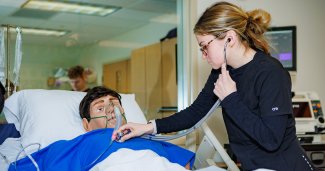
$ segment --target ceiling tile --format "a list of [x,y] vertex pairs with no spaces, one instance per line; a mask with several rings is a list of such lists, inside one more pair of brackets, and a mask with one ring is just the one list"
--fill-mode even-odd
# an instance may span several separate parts
[[10,15],[16,11],[17,11],[17,8],[13,7],[4,6],[0,6],[0,16],[9,16]]
[[175,13],[176,11],[176,2],[171,1],[159,0],[146,0],[144,1],[139,1],[132,6],[128,7],[131,9],[143,11],[155,12],[156,13]]
[[121,9],[115,12],[116,13],[111,14],[111,17],[119,18],[119,19],[136,20],[138,21],[143,20],[147,21],[153,18],[157,17],[163,14],[157,13],[159,14],[152,12],[144,11],[129,9]]
[[1,0],[0,2],[1,6],[7,7],[11,7],[20,8],[22,4],[23,4],[28,0]]
[[3,18],[1,22],[8,24],[10,24],[23,27],[38,27],[42,25],[46,20],[34,19],[29,19],[18,17],[7,17]]
[[[156,23],[156,21],[162,21],[163,16],[176,14],[176,0],[95,0],[65,0],[67,1],[102,4],[107,5],[117,6],[122,8],[114,13],[104,17],[82,15],[67,13],[58,13],[55,15],[46,15],[39,11],[33,11],[32,15],[29,11],[20,10],[20,6],[28,0],[0,0],[0,24],[9,24],[21,26],[66,30],[70,32],[66,35],[61,37],[46,37],[31,35],[24,35],[24,42],[28,43],[43,44],[49,44],[64,45],[69,42],[77,41],[77,45],[82,45],[102,41],[108,41],[113,39],[116,37],[132,32],[132,30],[139,30],[144,26],[157,24],[159,28],[161,23]],[[11,17],[15,12],[20,17]],[[75,40],[75,35],[77,35],[78,40]],[[126,36],[125,40],[131,36]]]
[[10,16],[17,17],[31,18],[38,19],[42,19],[44,20],[49,19],[56,15],[57,14],[56,12],[48,11],[39,10],[31,9],[20,9],[18,10]]

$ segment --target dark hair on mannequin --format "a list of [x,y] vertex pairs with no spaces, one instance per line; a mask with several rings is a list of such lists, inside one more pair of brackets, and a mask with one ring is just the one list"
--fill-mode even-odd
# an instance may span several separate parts
[[89,120],[87,121],[90,121],[90,105],[93,101],[97,99],[108,95],[118,98],[120,104],[122,105],[121,101],[121,97],[120,94],[115,91],[110,89],[103,86],[98,86],[89,90],[85,96],[80,103],[79,108],[79,113],[81,118],[85,118]]

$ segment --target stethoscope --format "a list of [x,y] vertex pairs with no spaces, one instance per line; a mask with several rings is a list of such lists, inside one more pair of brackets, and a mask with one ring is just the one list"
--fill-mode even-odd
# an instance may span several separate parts
[[[190,128],[186,130],[181,132],[174,135],[150,135],[152,134],[143,135],[140,137],[147,139],[161,141],[167,141],[171,140],[176,139],[189,134],[195,130],[196,129],[200,127],[214,112],[220,105],[221,101],[222,100],[218,99],[205,116],[198,122],[193,126]],[[224,61],[226,64],[227,65],[226,51],[228,43],[232,40],[229,38],[228,38],[224,46]]]

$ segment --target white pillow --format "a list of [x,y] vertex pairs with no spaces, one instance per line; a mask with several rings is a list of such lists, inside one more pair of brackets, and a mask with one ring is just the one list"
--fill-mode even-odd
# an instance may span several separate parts
[[121,102],[124,109],[125,115],[128,122],[141,123],[145,124],[147,121],[144,114],[143,113],[141,109],[137,103],[135,99],[135,94],[120,94],[121,96]]
[[[59,90],[45,90],[36,89],[32,90],[23,90],[16,93],[9,97],[5,102],[4,113],[8,123],[14,123],[17,129],[21,134],[21,139],[24,146],[34,143],[40,143],[44,147],[58,140],[64,140],[71,139],[81,134],[85,133],[79,113],[79,104],[86,93],[82,92]],[[136,102],[134,95],[125,94],[121,94],[122,98],[122,104],[125,110],[127,120],[130,122],[146,123],[146,120],[142,112]]]

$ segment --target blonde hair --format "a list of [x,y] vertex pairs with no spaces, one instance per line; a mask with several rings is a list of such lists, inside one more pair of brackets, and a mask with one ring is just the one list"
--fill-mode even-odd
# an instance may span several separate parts
[[235,31],[239,36],[241,41],[245,44],[254,49],[258,49],[265,52],[265,53],[270,54],[270,48],[264,34],[267,30],[271,21],[271,17],[269,13],[263,10],[259,9],[254,10],[246,12],[239,7],[233,4],[226,2],[218,2],[207,9],[202,15],[197,22],[194,28],[194,33],[198,35],[203,35],[210,34],[215,36],[220,39],[222,39],[226,36],[225,32],[231,30]]

